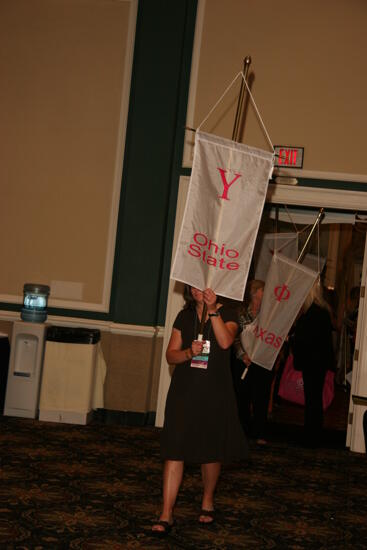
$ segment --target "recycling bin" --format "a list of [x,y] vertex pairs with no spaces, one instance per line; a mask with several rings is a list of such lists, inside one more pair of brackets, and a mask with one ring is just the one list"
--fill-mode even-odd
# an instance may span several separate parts
[[39,420],[75,424],[87,424],[93,416],[92,401],[96,371],[97,346],[100,339],[100,331],[95,329],[51,326],[47,331],[39,408]]

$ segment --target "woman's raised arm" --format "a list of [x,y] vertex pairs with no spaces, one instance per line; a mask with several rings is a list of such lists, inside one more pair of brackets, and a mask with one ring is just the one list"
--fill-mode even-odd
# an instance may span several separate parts
[[219,346],[223,349],[229,348],[233,343],[238,331],[238,324],[233,321],[224,322],[217,309],[217,295],[209,288],[204,291],[203,296],[204,301],[207,306],[208,315],[219,313],[219,315],[210,317],[214,333]]

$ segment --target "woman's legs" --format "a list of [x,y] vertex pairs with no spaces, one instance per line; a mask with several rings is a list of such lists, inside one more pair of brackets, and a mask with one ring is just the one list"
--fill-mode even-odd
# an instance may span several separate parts
[[[202,509],[208,511],[214,511],[214,495],[218,479],[220,474],[221,468],[221,463],[216,462],[210,463],[202,464],[201,468],[203,484],[204,488],[202,502]],[[213,517],[209,515],[200,515],[199,521],[203,523],[210,523],[213,521]]]
[[321,443],[321,439],[323,420],[323,388],[325,376],[325,372],[320,369],[314,372],[312,370],[303,372],[305,402],[304,423],[306,444],[315,447]]
[[232,368],[232,372],[234,387],[237,403],[239,419],[243,429],[246,435],[249,435],[251,418],[250,401],[251,403],[249,376],[251,377],[249,371],[243,381],[241,377],[245,368],[245,363],[238,359],[233,359]]
[[252,389],[253,411],[253,426],[252,435],[256,438],[258,442],[266,443],[265,438],[264,440],[266,430],[270,392],[272,377],[272,372],[256,364],[252,364],[249,368],[253,370]]
[[[163,505],[162,512],[160,516],[160,520],[172,523],[173,511],[179,489],[182,481],[184,465],[183,461],[166,460],[164,464],[163,477]],[[153,531],[163,531],[165,530],[164,526],[155,523],[152,528]]]

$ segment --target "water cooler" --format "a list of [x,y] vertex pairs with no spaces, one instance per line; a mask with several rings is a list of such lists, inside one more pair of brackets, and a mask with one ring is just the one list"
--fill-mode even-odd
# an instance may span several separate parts
[[21,316],[23,321],[15,322],[13,326],[5,401],[4,410],[4,415],[31,418],[37,418],[41,377],[45,344],[46,326],[44,322],[47,317],[47,301],[50,288],[45,285],[25,284],[24,289],[24,301]]

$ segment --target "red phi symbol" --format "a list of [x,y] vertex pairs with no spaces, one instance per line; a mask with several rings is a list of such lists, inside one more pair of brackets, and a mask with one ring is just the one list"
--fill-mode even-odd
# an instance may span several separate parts
[[278,302],[288,300],[290,296],[290,292],[288,286],[284,284],[282,286],[278,286],[274,288],[274,293]]

